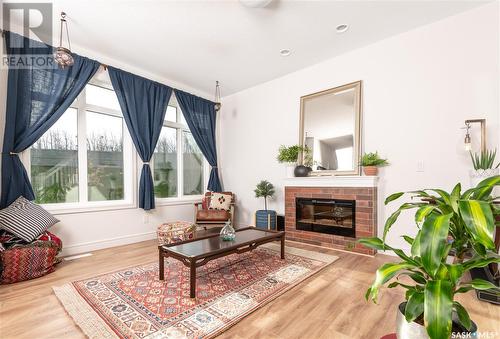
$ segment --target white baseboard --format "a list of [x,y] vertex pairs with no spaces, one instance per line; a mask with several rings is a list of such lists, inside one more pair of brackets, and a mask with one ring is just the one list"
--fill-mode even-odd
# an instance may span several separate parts
[[63,248],[62,252],[60,256],[66,256],[78,254],[113,247],[125,245],[148,240],[155,239],[156,237],[156,232],[152,231],[153,232],[148,232],[128,235],[117,237],[99,240],[66,246],[65,246],[63,242]]

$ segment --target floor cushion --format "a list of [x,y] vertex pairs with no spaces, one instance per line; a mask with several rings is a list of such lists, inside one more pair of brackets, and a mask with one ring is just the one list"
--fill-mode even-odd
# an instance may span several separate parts
[[62,243],[60,239],[50,232],[46,231],[39,236],[32,242],[27,242],[4,231],[0,235],[0,284],[7,284],[36,278],[47,274],[54,271],[56,264],[60,262],[56,255],[62,250]]
[[157,227],[157,232],[158,242],[160,246],[187,240],[193,238],[196,229],[196,225],[192,223],[183,221],[172,222],[164,223]]
[[14,201],[14,202],[4,209],[0,210],[0,229],[7,231],[17,237],[29,242],[33,241],[45,231],[59,221],[48,212],[40,206],[21,196]]

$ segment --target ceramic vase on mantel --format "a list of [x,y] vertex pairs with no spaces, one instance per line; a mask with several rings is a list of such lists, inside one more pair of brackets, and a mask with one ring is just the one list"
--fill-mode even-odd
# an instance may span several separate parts
[[500,171],[500,169],[498,168],[493,168],[495,169],[475,170],[471,170],[470,173],[470,179],[471,187],[475,187],[482,181],[490,177],[494,176],[499,175]]
[[286,169],[286,178],[291,178],[295,177],[294,172],[296,165],[295,163],[285,163]]

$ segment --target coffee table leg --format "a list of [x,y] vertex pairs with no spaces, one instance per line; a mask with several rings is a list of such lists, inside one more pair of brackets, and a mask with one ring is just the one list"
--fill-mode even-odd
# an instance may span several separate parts
[[190,263],[190,298],[195,298],[196,296],[196,268],[195,263],[196,262],[192,261]]
[[164,258],[161,248],[159,251],[159,280],[164,280]]
[[281,259],[285,259],[285,237],[284,234],[281,238]]

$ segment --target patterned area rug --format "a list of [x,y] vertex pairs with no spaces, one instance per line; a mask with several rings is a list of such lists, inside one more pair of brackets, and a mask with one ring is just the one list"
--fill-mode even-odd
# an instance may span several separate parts
[[87,336],[91,338],[207,338],[214,337],[233,325],[246,315],[262,306],[338,259],[337,257],[290,247],[286,248],[286,260],[280,260],[278,244],[268,244],[253,251],[242,254],[235,254],[212,261],[197,269],[197,299],[189,299],[189,269],[171,257],[165,261],[165,281],[158,280],[158,263],[153,263],[130,268],[74,282],[58,287],[54,287],[54,292],[67,311]]

